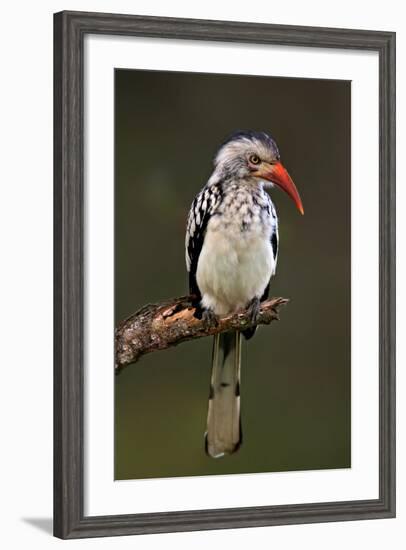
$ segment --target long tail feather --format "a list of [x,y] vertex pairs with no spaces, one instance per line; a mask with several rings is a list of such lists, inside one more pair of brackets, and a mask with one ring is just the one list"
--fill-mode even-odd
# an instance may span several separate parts
[[238,450],[242,440],[240,414],[240,381],[241,359],[241,335],[238,331],[214,335],[212,366],[212,371],[206,434],[206,450],[209,455],[215,458],[230,454]]

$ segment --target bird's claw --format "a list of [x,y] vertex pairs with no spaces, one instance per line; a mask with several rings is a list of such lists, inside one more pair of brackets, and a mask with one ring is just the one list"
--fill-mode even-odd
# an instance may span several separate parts
[[260,310],[260,300],[257,296],[251,300],[251,301],[248,306],[247,311],[248,316],[252,324],[257,324],[259,316]]
[[218,318],[213,311],[209,309],[205,309],[202,314],[202,319],[205,324],[210,327],[214,327],[218,326]]

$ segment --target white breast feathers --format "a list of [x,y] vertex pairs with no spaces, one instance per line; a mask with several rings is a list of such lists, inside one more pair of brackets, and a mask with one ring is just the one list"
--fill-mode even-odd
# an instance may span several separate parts
[[196,278],[202,297],[201,303],[204,308],[212,309],[216,315],[224,315],[246,307],[253,298],[262,296],[276,267],[271,241],[272,234],[277,231],[277,219],[269,196],[262,190],[254,193],[239,188],[229,190],[215,214],[209,220],[197,267]]

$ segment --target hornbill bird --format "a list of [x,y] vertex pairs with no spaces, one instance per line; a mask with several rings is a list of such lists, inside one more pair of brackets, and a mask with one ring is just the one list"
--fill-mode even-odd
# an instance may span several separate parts
[[[190,293],[194,296],[197,317],[202,317],[208,323],[215,323],[217,317],[247,309],[254,325],[260,309],[260,303],[268,297],[270,279],[274,275],[278,256],[278,220],[273,203],[264,188],[276,185],[283,189],[293,200],[300,213],[304,213],[302,202],[296,186],[281,163],[278,148],[274,140],[266,132],[248,131],[238,131],[231,135],[219,148],[215,156],[213,171],[207,183],[194,199],[188,217],[185,244]],[[212,370],[205,444],[208,455],[218,457],[235,452],[241,443],[240,400],[241,338],[239,330],[214,336],[212,360]],[[255,332],[256,327],[241,331],[247,340],[251,338]]]

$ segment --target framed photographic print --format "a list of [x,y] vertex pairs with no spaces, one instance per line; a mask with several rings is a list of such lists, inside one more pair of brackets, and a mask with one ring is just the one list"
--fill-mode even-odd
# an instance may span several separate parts
[[54,534],[61,538],[73,538],[395,517],[395,34],[388,32],[317,28],[73,12],[55,14],[55,403]]

